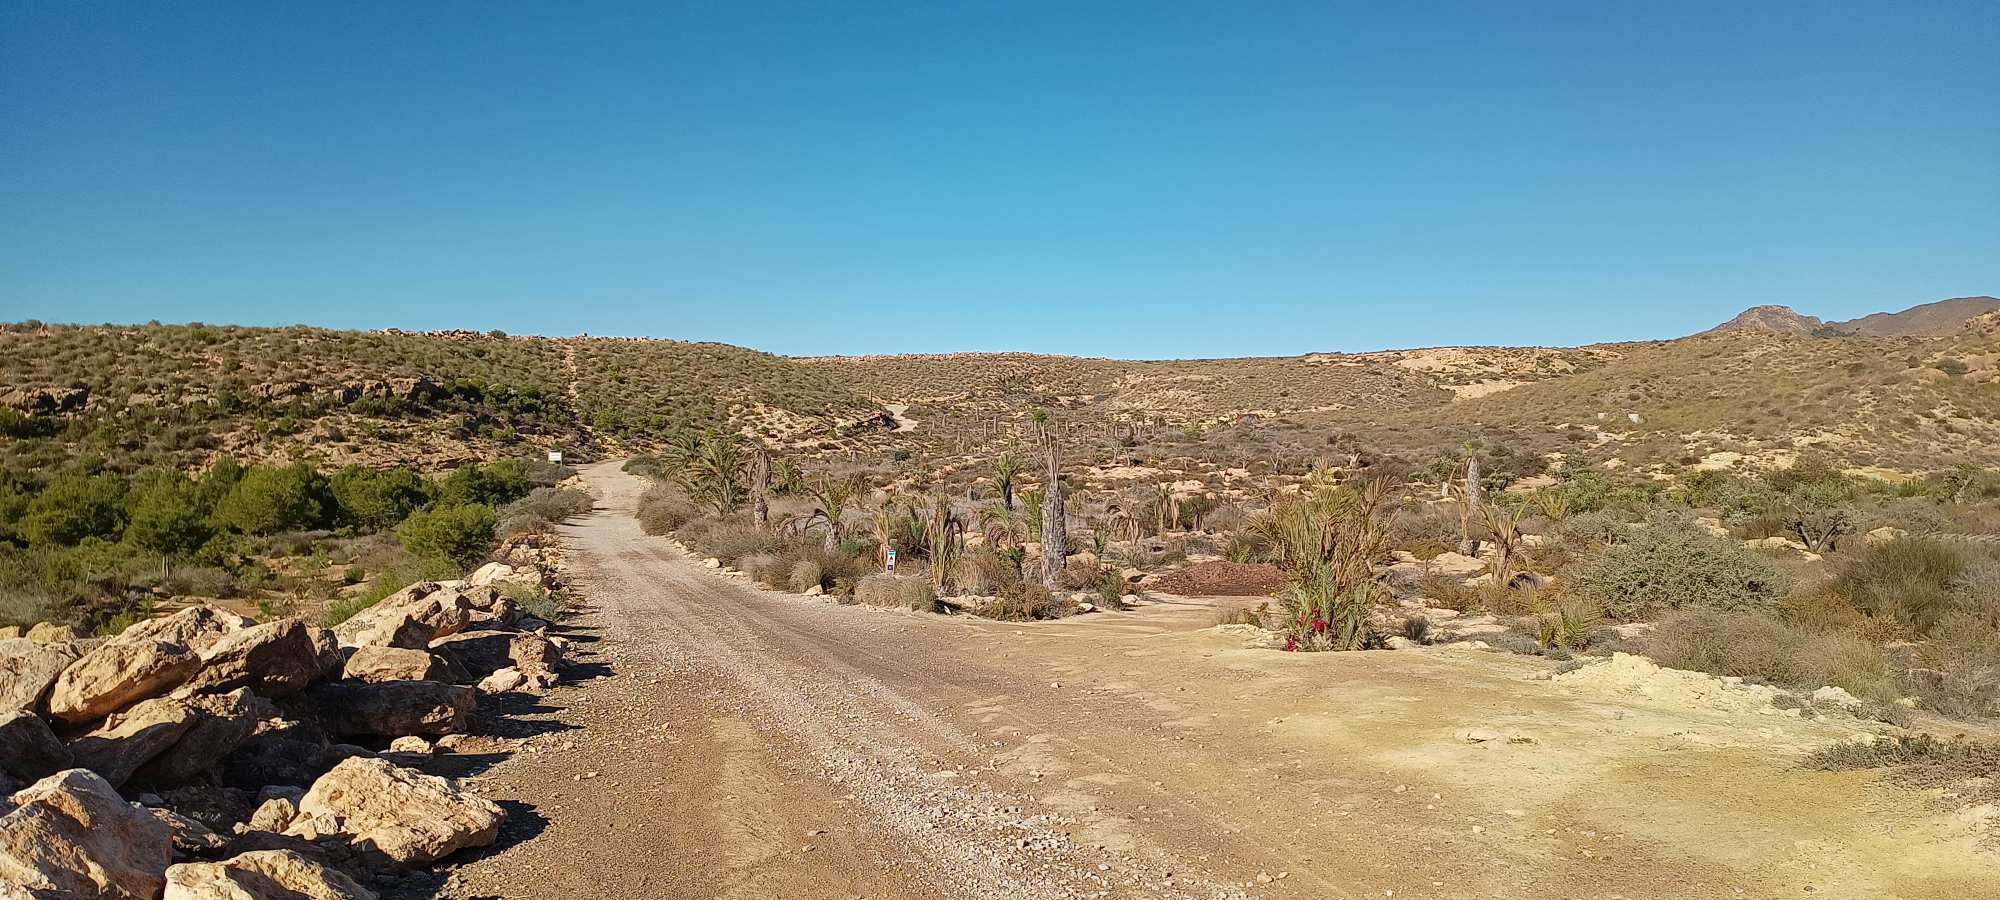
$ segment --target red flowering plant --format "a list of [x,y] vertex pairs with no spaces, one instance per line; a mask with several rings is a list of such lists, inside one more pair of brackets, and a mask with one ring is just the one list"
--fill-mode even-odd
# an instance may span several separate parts
[[1312,475],[1300,497],[1274,511],[1280,561],[1287,583],[1278,595],[1286,614],[1286,651],[1356,650],[1383,647],[1383,641],[1368,622],[1368,614],[1375,601],[1377,588],[1372,565],[1382,553],[1390,512],[1383,483],[1374,480],[1357,486],[1340,484],[1330,471],[1318,470]]

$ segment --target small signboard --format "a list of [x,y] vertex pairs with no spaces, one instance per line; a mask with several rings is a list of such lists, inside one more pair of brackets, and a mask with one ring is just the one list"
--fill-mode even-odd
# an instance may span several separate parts
[[561,463],[563,460],[563,455],[561,451],[548,451],[547,458],[550,463]]
[[897,552],[893,547],[886,550],[886,572],[889,574],[894,574],[896,568]]

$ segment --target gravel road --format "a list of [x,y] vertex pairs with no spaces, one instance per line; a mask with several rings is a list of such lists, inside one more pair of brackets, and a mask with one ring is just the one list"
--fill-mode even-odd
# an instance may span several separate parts
[[[1785,897],[1971,897],[1994,884],[1995,857],[1919,802],[1860,773],[1800,773],[1798,752],[1849,733],[1835,724],[1685,713],[1565,693],[1537,677],[1541,664],[1500,654],[1437,651],[1302,656],[1244,649],[1241,637],[1213,627],[1215,606],[1182,600],[1064,622],[1023,625],[850,607],[768,591],[705,567],[638,529],[630,511],[643,484],[608,463],[588,468],[600,510],[564,529],[585,603],[572,626],[598,676],[510,706],[500,736],[461,747],[457,773],[516,812],[499,849],[461,865],[428,895],[459,898],[632,897],[684,898]],[[1508,735],[1506,742],[1465,740],[1469,728]]]

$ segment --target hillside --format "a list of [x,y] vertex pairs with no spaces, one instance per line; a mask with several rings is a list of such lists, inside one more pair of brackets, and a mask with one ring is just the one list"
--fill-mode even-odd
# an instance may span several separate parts
[[1849,321],[1828,323],[1827,327],[1838,332],[1867,336],[1916,336],[1933,337],[1949,335],[1965,327],[1968,321],[1978,316],[2000,310],[2000,298],[1977,296],[1948,299],[1920,305],[1895,313],[1876,313]]
[[53,326],[31,323],[0,328],[0,457],[12,466],[46,466],[93,455],[123,468],[162,463],[195,469],[224,454],[246,461],[292,458],[337,464],[399,462],[432,469],[556,448],[597,450],[629,444],[642,450],[674,427],[723,428],[761,435],[775,444],[825,440],[877,424],[881,411],[856,394],[789,360],[744,348],[657,340],[517,337],[481,332],[408,333],[197,325]]

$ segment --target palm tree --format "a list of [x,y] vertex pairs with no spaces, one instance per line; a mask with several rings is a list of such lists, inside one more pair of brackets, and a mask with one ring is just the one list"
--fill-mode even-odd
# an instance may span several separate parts
[[1021,461],[1012,451],[1002,452],[996,459],[992,475],[996,491],[999,493],[1002,506],[1010,512],[1014,510],[1017,477],[1021,471]]
[[822,520],[826,529],[825,545],[830,551],[838,546],[842,533],[842,517],[847,507],[860,492],[860,483],[851,476],[836,476],[829,473],[820,473],[807,480],[803,487],[820,505],[807,517]]

